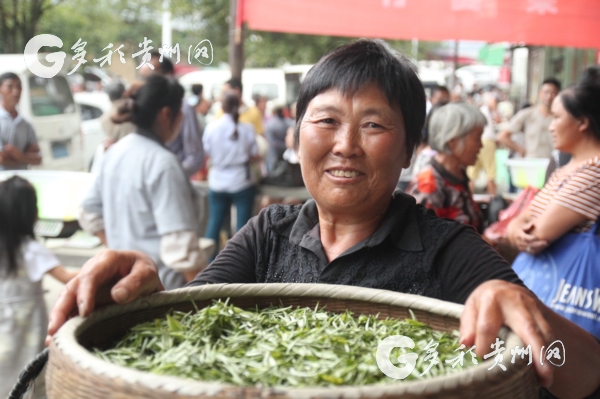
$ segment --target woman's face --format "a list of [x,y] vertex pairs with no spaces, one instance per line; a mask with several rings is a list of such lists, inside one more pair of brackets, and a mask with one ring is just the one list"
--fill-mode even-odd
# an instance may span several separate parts
[[337,89],[330,89],[316,96],[310,101],[300,126],[298,154],[306,187],[320,207],[324,207],[331,212],[350,212],[358,214],[379,209],[387,204],[397,184],[401,169],[408,166],[410,161],[407,157],[405,128],[401,112],[391,108],[383,92],[373,84],[363,87],[351,96],[345,96]]
[[478,154],[482,147],[482,141],[481,139],[484,129],[483,127],[474,127],[469,133],[462,137],[452,139],[448,144],[452,154],[464,167],[474,165],[477,161]]
[[561,96],[557,96],[554,100],[551,108],[553,119],[548,129],[552,132],[552,137],[555,148],[564,152],[569,152],[572,147],[582,139],[585,129],[581,120],[575,118],[567,112],[563,105]]

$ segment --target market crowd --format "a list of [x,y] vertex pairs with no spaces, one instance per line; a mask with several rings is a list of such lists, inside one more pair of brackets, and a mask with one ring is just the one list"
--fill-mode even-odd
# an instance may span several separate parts
[[[569,361],[559,370],[535,364],[547,397],[587,397],[600,389],[600,273],[596,263],[600,250],[597,233],[600,208],[600,66],[587,69],[577,84],[562,89],[560,81],[549,77],[540,84],[535,103],[514,105],[504,90],[494,86],[472,88],[435,86],[426,92],[408,60],[378,40],[360,40],[331,51],[316,64],[303,81],[296,104],[275,104],[267,118],[267,98],[257,95],[253,106],[242,103],[242,82],[233,78],[224,85],[216,114],[208,121],[210,105],[198,84],[189,98],[173,76],[173,64],[155,54],[148,65],[140,69],[142,80],[126,88],[120,84],[106,88],[114,106],[102,119],[107,138],[93,187],[82,204],[79,222],[83,229],[95,235],[110,249],[89,261],[77,274],[67,272],[35,238],[32,230],[37,216],[35,190],[26,180],[16,177],[0,183],[0,245],[6,255],[0,259],[0,301],[11,302],[16,314],[33,311],[8,300],[39,296],[41,277],[47,272],[67,284],[50,316],[47,343],[75,309],[84,316],[94,310],[96,288],[119,275],[111,293],[113,302],[126,303],[154,291],[213,283],[259,283],[282,282],[345,284],[422,295],[466,305],[461,321],[461,343],[477,346],[480,356],[503,324],[508,326],[536,351],[558,336],[569,350]],[[41,162],[33,128],[17,112],[19,76],[0,75],[0,162],[7,170]],[[500,153],[511,159],[549,159],[545,186],[513,217],[498,221],[510,201],[522,201],[516,186],[499,187],[498,174],[507,167]],[[14,344],[31,325],[0,319],[0,328],[7,326],[13,341],[0,341],[0,375],[13,377],[43,344],[45,314],[38,312],[34,319],[39,346]],[[300,173],[312,200],[257,199],[260,181],[274,184],[289,177],[295,167]],[[208,215],[200,215],[190,178],[208,180]],[[229,229],[232,205],[236,208],[235,232],[220,250],[222,231]],[[216,252],[206,255],[198,245],[201,235],[216,241]],[[494,223],[504,223],[504,234],[498,239],[485,234]],[[207,230],[198,232],[198,219],[207,216]],[[509,256],[500,247],[511,247],[518,256]],[[546,268],[550,258],[556,268],[551,272]],[[589,306],[578,298],[594,297]],[[0,385],[0,396],[11,387]]]

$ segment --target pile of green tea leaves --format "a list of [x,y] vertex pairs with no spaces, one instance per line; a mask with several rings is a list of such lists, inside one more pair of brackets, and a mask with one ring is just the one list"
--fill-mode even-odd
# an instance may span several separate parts
[[[188,313],[174,311],[165,318],[137,325],[112,349],[104,351],[95,350],[96,355],[110,362],[144,371],[205,381],[224,382],[242,386],[306,386],[361,385],[400,382],[383,374],[377,366],[375,355],[379,342],[391,335],[402,335],[412,338],[416,348],[395,348],[390,355],[391,362],[399,367],[405,366],[397,361],[399,354],[413,352],[419,355],[415,369],[405,380],[412,380],[454,372],[472,364],[469,353],[465,356],[463,366],[457,364],[455,368],[444,360],[457,358],[459,345],[457,332],[450,334],[436,331],[416,320],[379,319],[375,316],[352,316],[351,312],[335,313],[316,308],[271,308],[247,311],[218,300],[212,306]],[[438,363],[422,376],[418,376],[431,364],[423,350],[431,340],[439,344],[436,349]]]

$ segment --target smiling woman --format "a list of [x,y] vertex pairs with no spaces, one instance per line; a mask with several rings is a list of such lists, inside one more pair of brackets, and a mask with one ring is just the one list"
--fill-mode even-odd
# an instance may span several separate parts
[[375,84],[369,84],[356,91],[352,96],[343,94],[340,89],[331,89],[315,97],[310,103],[300,125],[298,153],[301,163],[305,184],[312,196],[320,198],[317,204],[320,220],[333,226],[347,224],[365,226],[358,234],[337,237],[334,231],[326,230],[325,234],[334,233],[331,237],[326,235],[321,238],[332,245],[324,245],[328,260],[333,260],[357,240],[362,241],[380,224],[382,213],[388,206],[390,193],[394,191],[402,167],[407,167],[406,137],[401,112],[393,110],[382,91]]
[[[425,97],[423,88],[409,61],[378,40],[360,40],[338,48],[325,56],[310,70],[301,86],[297,105],[296,142],[306,187],[314,198],[301,206],[272,205],[250,220],[230,241],[208,268],[197,275],[190,286],[212,283],[267,283],[278,282],[325,283],[377,288],[426,296],[466,304],[461,320],[461,342],[467,346],[475,345],[479,357],[488,353],[501,325],[508,325],[536,354],[558,337],[569,349],[569,361],[558,370],[536,363],[535,367],[544,384],[557,394],[573,398],[588,395],[600,386],[600,377],[594,370],[600,369],[600,346],[591,335],[556,315],[525,288],[507,263],[470,227],[452,220],[440,219],[410,196],[394,191],[401,169],[408,166],[425,118]],[[108,251],[88,262],[74,281],[69,284],[52,312],[49,334],[53,335],[76,306],[82,315],[90,314],[96,304],[96,288],[116,277],[120,278],[110,293],[114,302],[127,303],[142,295],[162,289],[153,260],[141,252]]]

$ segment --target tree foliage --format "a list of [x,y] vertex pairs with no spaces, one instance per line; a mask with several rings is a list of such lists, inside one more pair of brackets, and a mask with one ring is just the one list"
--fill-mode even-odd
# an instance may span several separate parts
[[61,1],[43,0],[0,0],[0,39],[0,52],[7,53],[21,53],[29,40],[36,35],[36,29],[41,18],[52,8]]
[[[86,42],[87,59],[105,54],[104,48],[113,42],[113,49],[123,44],[128,56],[139,49],[138,45],[147,37],[155,48],[160,47],[162,0],[63,0],[59,3],[52,0],[0,0],[0,4],[7,10],[8,4],[42,5],[39,23],[33,23],[29,26],[26,21],[34,21],[28,16],[7,24],[14,30],[27,24],[29,34],[16,41],[6,41],[9,45],[0,50],[22,52],[26,42],[25,38],[41,33],[55,34],[64,41],[63,50],[72,54],[71,46],[79,39]],[[171,0],[173,35],[173,44],[180,43],[181,59],[187,59],[187,52],[190,45],[195,45],[204,39],[210,39],[214,50],[214,66],[228,62],[229,6],[229,0]],[[354,39],[326,36],[306,35],[245,30],[245,67],[276,67],[285,64],[314,64],[325,52]],[[410,55],[412,43],[405,41],[390,41],[391,46]],[[419,43],[419,57],[424,57],[431,48],[438,47],[438,43]],[[8,21],[13,14],[2,14],[2,21]]]

